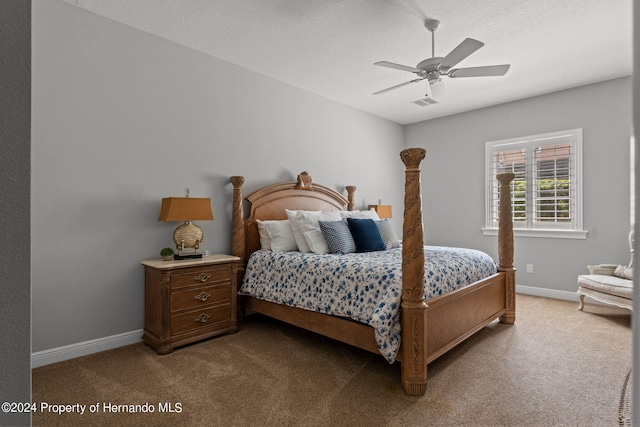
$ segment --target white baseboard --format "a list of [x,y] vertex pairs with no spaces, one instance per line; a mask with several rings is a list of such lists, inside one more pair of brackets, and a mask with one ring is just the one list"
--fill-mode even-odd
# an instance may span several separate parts
[[143,332],[141,329],[133,331],[65,346],[37,352],[31,354],[31,369],[35,368],[103,351],[141,342],[141,337]]
[[[33,353],[31,356],[31,367],[35,368],[83,356],[140,342],[143,331],[137,330],[129,332],[79,343]],[[526,294],[536,296],[573,301],[578,301],[577,293],[573,292],[564,291],[526,286],[516,285],[516,293]]]
[[556,299],[572,301],[578,302],[577,292],[562,291],[558,290],[543,288],[532,287],[528,286],[516,285],[516,293],[518,293],[549,298]]

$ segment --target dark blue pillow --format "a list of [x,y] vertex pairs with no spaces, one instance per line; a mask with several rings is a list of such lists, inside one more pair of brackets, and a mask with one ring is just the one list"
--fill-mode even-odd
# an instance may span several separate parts
[[376,224],[373,219],[368,219],[346,218],[354,241],[356,246],[356,252],[369,252],[386,250],[386,247]]

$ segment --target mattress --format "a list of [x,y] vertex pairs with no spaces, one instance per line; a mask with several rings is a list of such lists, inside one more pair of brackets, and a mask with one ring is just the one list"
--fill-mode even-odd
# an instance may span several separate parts
[[[402,286],[402,248],[390,250],[340,255],[293,252],[275,252],[267,250],[258,250],[250,256],[242,284],[238,293],[263,300],[350,319],[371,326],[374,330],[377,345],[380,352],[390,363],[394,362],[400,346],[401,336],[400,309]],[[425,246],[425,267],[424,296],[426,300],[459,289],[496,273],[497,268],[492,258],[484,252],[471,249],[430,246]]]

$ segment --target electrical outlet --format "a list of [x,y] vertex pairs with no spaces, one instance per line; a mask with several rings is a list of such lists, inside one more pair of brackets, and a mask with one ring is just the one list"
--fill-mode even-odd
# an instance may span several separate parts
[[528,273],[532,273],[534,272],[533,268],[533,264],[527,264],[526,267],[526,272]]

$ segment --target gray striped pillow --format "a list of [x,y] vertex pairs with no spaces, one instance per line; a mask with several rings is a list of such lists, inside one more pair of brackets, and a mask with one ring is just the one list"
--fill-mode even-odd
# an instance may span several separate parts
[[356,246],[347,223],[344,219],[340,221],[319,221],[318,223],[329,248],[331,253],[338,254],[344,254],[356,252]]
[[378,229],[387,249],[393,249],[399,247],[399,240],[391,224],[387,219],[382,219],[384,220],[375,221]]

